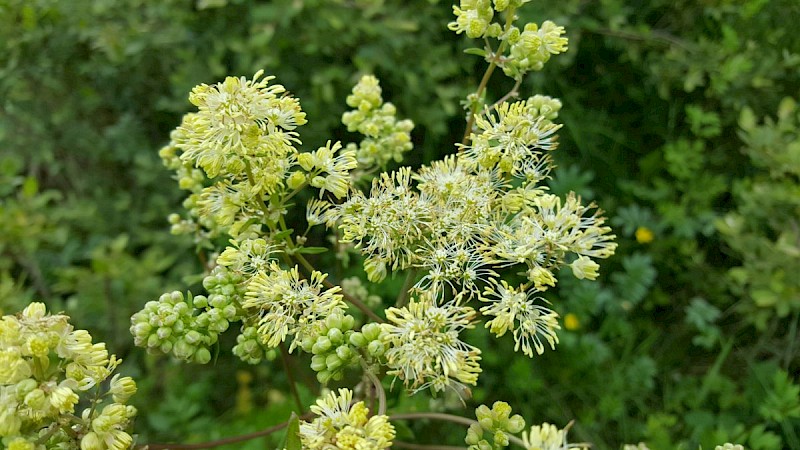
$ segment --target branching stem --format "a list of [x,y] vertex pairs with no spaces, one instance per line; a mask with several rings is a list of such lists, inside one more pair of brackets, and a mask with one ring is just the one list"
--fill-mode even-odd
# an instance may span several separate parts
[[[270,435],[287,427],[290,421],[286,421],[263,430],[247,434],[225,438],[213,441],[193,444],[146,444],[136,447],[136,450],[194,450],[212,448],[224,445],[242,442]],[[307,413],[300,417],[302,419],[307,419],[311,417],[312,413]]]
[[[475,93],[476,98],[480,99],[483,94],[490,78],[498,64],[507,45],[507,40],[503,40],[496,51],[492,55],[490,62],[481,80]],[[480,108],[480,104],[476,102],[470,111],[464,135],[462,139],[462,145],[467,145],[478,110]],[[506,23],[504,29],[504,33],[509,30],[513,22],[515,15],[515,8],[511,7],[507,10]]]
[[399,308],[405,305],[408,299],[410,290],[413,286],[418,272],[418,268],[412,267],[408,272],[403,284],[399,293],[396,301],[395,306]]
[[385,415],[386,411],[386,397],[384,389],[379,379],[370,371],[366,368],[364,368],[364,372],[366,376],[370,379],[374,386],[378,396],[378,415]]

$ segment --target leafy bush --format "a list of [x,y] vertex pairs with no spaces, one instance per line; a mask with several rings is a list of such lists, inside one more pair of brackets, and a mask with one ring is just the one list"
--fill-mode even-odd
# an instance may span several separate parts
[[[518,10],[522,24],[550,18],[567,29],[571,49],[519,83],[494,75],[484,94],[467,98],[485,68],[484,61],[460,57],[465,42],[446,30],[450,7],[434,2],[332,1],[174,1],[142,4],[105,0],[78,7],[66,2],[0,0],[0,35],[6,44],[0,58],[0,145],[12,151],[2,155],[0,203],[0,305],[7,314],[37,298],[68,314],[128,360],[124,369],[139,380],[139,442],[181,439],[200,441],[268,427],[288,418],[293,402],[277,349],[259,355],[274,362],[251,367],[233,359],[227,349],[258,349],[252,334],[237,341],[236,330],[221,333],[209,352],[215,366],[187,369],[158,357],[141,355],[124,329],[128,317],[162,292],[189,287],[202,293],[201,281],[227,240],[223,235],[195,240],[167,236],[164,219],[180,200],[156,155],[188,106],[184,97],[192,86],[264,68],[300,98],[309,123],[301,128],[305,148],[316,149],[330,140],[351,141],[359,126],[339,123],[349,91],[362,73],[374,73],[381,81],[382,97],[415,123],[405,163],[416,167],[440,159],[462,140],[464,114],[458,103],[492,102],[515,90],[524,98],[536,92],[559,98],[558,121],[564,124],[550,190],[563,197],[571,190],[607,209],[619,247],[594,283],[576,280],[569,271],[552,273],[559,282],[542,295],[560,316],[559,349],[533,359],[506,357],[514,338],[489,339],[490,329],[467,329],[464,340],[482,349],[480,382],[470,392],[477,404],[506,398],[523,417],[565,425],[572,420],[571,439],[593,443],[596,448],[616,448],[620,442],[647,442],[650,448],[707,448],[728,440],[763,449],[798,447],[797,341],[796,228],[797,221],[796,112],[792,98],[798,98],[798,39],[791,26],[799,8],[794,1],[696,2],[565,1],[555,5],[531,3]],[[332,268],[329,278],[374,311],[403,289],[403,278],[389,276],[377,286],[365,282],[359,253],[343,243],[324,255],[314,248],[329,245],[317,226],[305,234],[306,257],[315,265]],[[398,438],[460,443],[463,433],[417,421],[396,423]],[[395,411],[459,409],[461,404],[449,394],[431,401],[397,395],[388,399]],[[301,358],[290,361],[303,405],[311,404],[317,392],[313,374],[304,374],[313,361]],[[396,141],[374,141],[353,149],[362,157]],[[302,214],[285,220],[300,235],[307,224]],[[357,187],[367,187],[370,173],[356,170]],[[298,207],[314,196],[300,192],[293,199]],[[395,158],[384,158],[385,169],[396,169]],[[223,276],[211,291],[233,281]],[[383,269],[372,264],[373,279]],[[354,310],[355,324],[366,319]]]

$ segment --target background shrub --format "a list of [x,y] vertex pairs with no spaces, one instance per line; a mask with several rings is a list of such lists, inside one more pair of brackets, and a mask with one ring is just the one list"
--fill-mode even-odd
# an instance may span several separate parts
[[[583,283],[564,273],[558,288],[550,292],[563,319],[560,349],[535,359],[506,359],[510,341],[489,339],[486,330],[473,330],[484,351],[484,375],[474,394],[476,403],[512,398],[514,410],[534,421],[564,424],[575,418],[572,439],[593,442],[597,448],[618,448],[619,443],[645,441],[653,449],[710,447],[725,440],[741,442],[754,449],[800,448],[798,301],[800,143],[796,102],[800,93],[800,38],[792,29],[800,8],[794,0],[681,2],[614,0],[591,2],[570,0],[555,4],[533,3],[521,12],[525,21],[552,19],[567,28],[571,50],[521,86],[522,96],[540,93],[562,99],[564,128],[552,190],[560,195],[572,190],[605,206],[621,245],[599,283]],[[5,314],[34,299],[44,300],[52,310],[63,310],[129,362],[122,369],[140,379],[141,441],[206,439],[253,430],[284,420],[292,407],[278,363],[247,367],[222,351],[213,367],[187,367],[132,351],[127,319],[148,300],[200,278],[203,251],[187,239],[169,236],[165,217],[179,206],[179,194],[156,154],[189,106],[186,96],[192,86],[266,69],[301,100],[310,121],[303,134],[306,149],[349,135],[339,121],[349,90],[362,73],[374,73],[402,116],[413,119],[415,150],[406,162],[415,166],[447,154],[463,132],[464,114],[459,102],[477,83],[483,62],[461,54],[468,44],[445,28],[452,16],[449,3],[430,1],[252,1],[0,0],[0,214],[0,306]],[[376,296],[395,291],[403,280],[388,280]],[[512,84],[501,79],[492,95],[501,96]],[[443,397],[434,408],[460,406]],[[310,387],[300,394],[309,401],[315,394]],[[431,435],[428,428],[402,430]]]

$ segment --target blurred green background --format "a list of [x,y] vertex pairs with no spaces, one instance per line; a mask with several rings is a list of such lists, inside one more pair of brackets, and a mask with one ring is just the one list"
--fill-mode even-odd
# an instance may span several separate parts
[[[644,441],[651,449],[708,448],[723,442],[739,442],[753,449],[800,449],[800,112],[800,34],[795,31],[800,12],[798,0],[566,0],[559,2],[532,1],[519,12],[523,21],[553,20],[567,28],[571,49],[524,82],[521,95],[543,94],[561,98],[563,123],[552,190],[560,194],[573,190],[606,209],[621,245],[597,283],[576,280],[566,271],[548,297],[564,319],[558,350],[533,359],[512,353],[512,339],[493,339],[483,330],[474,330],[469,339],[484,351],[483,372],[466,411],[454,399],[405,398],[397,388],[390,399],[392,410],[436,409],[470,416],[475,405],[504,399],[530,423],[550,422],[562,426],[575,419],[570,440],[591,442],[599,450]],[[476,87],[486,63],[462,52],[474,44],[447,30],[452,5],[436,0],[161,0],[0,0],[0,310],[8,315],[35,298],[65,312],[126,361],[121,370],[139,381],[139,443],[200,441],[253,431],[286,420],[292,407],[280,363],[247,366],[231,355],[225,338],[214,363],[200,367],[186,366],[133,349],[128,329],[130,315],[163,292],[196,286],[201,266],[190,239],[170,236],[166,216],[180,207],[180,192],[156,154],[190,106],[186,98],[192,86],[264,69],[300,99],[310,123],[300,130],[305,149],[313,149],[330,139],[351,139],[339,121],[350,89],[362,73],[374,73],[400,116],[413,119],[415,149],[405,163],[416,167],[453,151],[465,125],[460,100]],[[398,425],[402,439],[462,446],[465,431],[436,424]],[[302,395],[309,404],[318,390],[305,360],[298,360]],[[500,96],[514,83],[495,74],[491,95]],[[373,293],[391,298],[401,279],[377,287]],[[264,439],[231,448],[264,448]]]

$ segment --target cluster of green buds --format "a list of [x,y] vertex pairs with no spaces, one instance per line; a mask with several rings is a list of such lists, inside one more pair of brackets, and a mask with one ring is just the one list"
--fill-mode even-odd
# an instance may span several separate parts
[[[44,303],[32,303],[18,315],[5,315],[0,320],[0,436],[3,448],[11,450],[36,450],[54,448],[91,450],[126,449],[132,446],[133,438],[128,432],[137,410],[126,403],[136,391],[136,383],[129,377],[113,376],[104,390],[105,382],[121,361],[108,354],[104,343],[93,343],[90,334],[84,330],[75,330],[64,315],[47,313]],[[75,409],[79,404],[87,405],[79,414]]]
[[240,310],[238,306],[241,296],[241,276],[227,270],[222,266],[218,266],[204,279],[203,284],[209,296],[185,294],[178,291],[162,294],[158,300],[146,303],[144,308],[132,316],[130,330],[134,337],[135,344],[146,348],[151,351],[173,354],[177,359],[205,364],[211,360],[210,347],[217,342],[219,334],[228,329],[230,322],[240,320]]
[[250,364],[257,364],[264,360],[273,361],[277,356],[277,350],[268,348],[262,341],[259,335],[257,325],[248,326],[243,324],[240,334],[237,337],[237,343],[232,349],[232,353],[238,357],[243,361]]
[[318,380],[322,383],[327,383],[330,379],[337,380],[342,379],[345,369],[358,361],[358,353],[351,343],[351,338],[354,334],[355,320],[353,316],[345,315],[341,310],[337,310],[322,321],[318,322],[315,332],[304,336],[299,344],[301,349],[312,354],[311,367],[317,374]]
[[538,94],[528,98],[526,102],[526,106],[533,117],[541,118],[542,121],[549,121],[551,122],[558,118],[558,114],[562,107],[562,103],[559,99],[548,96]]
[[372,322],[364,325],[359,331],[353,333],[349,339],[350,343],[363,352],[368,361],[382,361],[387,349],[385,340],[389,339],[380,324]]
[[359,145],[349,144],[346,150],[355,152],[359,164],[365,167],[377,167],[384,168],[390,161],[401,162],[404,154],[412,148],[410,133],[413,128],[413,123],[409,120],[397,120],[395,107],[392,103],[384,102],[382,98],[378,79],[371,75],[367,75],[362,77],[346,100],[348,106],[356,109],[343,113],[342,122],[352,133],[356,131],[365,137]]
[[525,426],[525,421],[521,416],[516,414],[511,416],[511,407],[505,402],[498,401],[494,403],[491,410],[483,404],[476,409],[476,415],[478,423],[470,426],[465,441],[469,446],[469,450],[497,450],[510,445],[510,436],[521,432]]
[[[516,10],[530,0],[462,0],[459,6],[452,7],[457,19],[449,24],[450,29],[459,33],[465,32],[467,36],[474,39],[483,38],[496,38],[501,42],[496,51],[491,48],[488,43],[485,49],[474,49],[470,52],[484,56],[488,61],[501,67],[507,76],[519,81],[528,72],[541,70],[551,56],[565,52],[568,44],[568,39],[562,36],[566,30],[551,21],[544,21],[541,26],[534,23],[525,24],[522,30],[513,25]],[[497,13],[505,13],[506,20],[499,22],[492,22],[497,17]]]
[[545,63],[549,61],[551,55],[556,55],[567,51],[568,39],[562,36],[565,32],[564,28],[551,21],[545,21],[539,26],[534,23],[526,24],[521,32],[517,27],[511,27],[507,35],[510,49],[510,54],[502,66],[505,74],[511,78],[518,79],[528,72],[542,70]]

